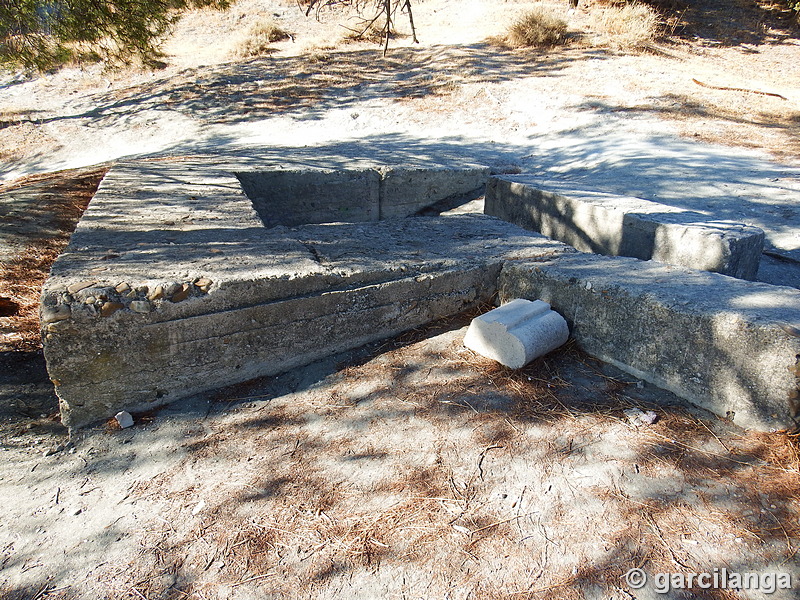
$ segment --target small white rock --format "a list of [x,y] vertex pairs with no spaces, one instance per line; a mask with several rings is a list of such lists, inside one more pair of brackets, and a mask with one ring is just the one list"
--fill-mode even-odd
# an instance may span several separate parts
[[133,426],[134,422],[131,414],[126,411],[119,411],[115,416],[115,418],[121,428],[124,429]]
[[651,425],[657,421],[658,417],[654,411],[642,411],[637,408],[631,408],[623,411],[623,412],[633,426],[647,425]]

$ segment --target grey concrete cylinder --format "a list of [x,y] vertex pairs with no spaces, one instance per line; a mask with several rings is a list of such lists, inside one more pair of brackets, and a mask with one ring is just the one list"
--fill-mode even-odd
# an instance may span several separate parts
[[516,299],[504,305],[474,319],[471,323],[465,336],[464,345],[475,352],[513,369],[521,368],[533,360],[550,352],[564,344],[570,335],[566,319],[551,309],[549,304],[541,300],[531,301],[523,299]]

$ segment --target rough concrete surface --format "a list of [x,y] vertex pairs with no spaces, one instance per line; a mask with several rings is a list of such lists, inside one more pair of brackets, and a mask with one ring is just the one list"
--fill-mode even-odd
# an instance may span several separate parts
[[[582,254],[567,246],[488,215],[471,214],[267,227],[247,194],[237,174],[258,172],[258,162],[218,157],[170,163],[144,162],[123,164],[109,171],[43,290],[42,313],[45,356],[61,402],[64,423],[74,428],[125,410],[152,408],[195,393],[290,369],[333,353],[367,343],[492,300],[499,287],[504,298],[544,299],[570,321],[575,339],[587,350],[743,426],[766,429],[794,427],[797,410],[797,363],[800,292],[649,262]],[[430,205],[464,192],[486,174],[481,168],[453,172],[453,188],[446,188],[448,170],[404,168],[333,173],[310,170],[311,188],[324,187],[325,178],[343,184],[336,193],[355,198],[364,181],[378,182],[380,205],[391,205],[389,190],[396,189],[404,214],[420,209],[401,194],[406,181]],[[287,191],[280,212],[288,212]]]
[[[495,292],[495,282],[503,257],[534,257],[550,251],[570,251],[565,247],[500,221],[469,215],[441,218],[396,219],[374,223],[337,223],[267,228],[234,174],[251,165],[209,163],[201,170],[186,164],[135,163],[116,167],[106,176],[65,251],[55,263],[42,295],[43,337],[49,372],[61,401],[63,422],[73,428],[116,413],[119,409],[138,410],[158,406],[190,394],[286,370],[336,352],[388,336],[490,300]],[[275,175],[276,188],[284,185],[278,212],[288,214],[288,195],[304,190],[310,193],[332,181],[330,200],[365,196],[391,206],[391,194],[378,194],[376,171],[332,173],[310,170],[307,186],[294,173]],[[434,203],[480,182],[487,170],[471,168],[464,176],[456,171],[454,187],[447,188],[447,171],[437,171],[420,183],[424,203]],[[268,187],[269,178],[245,184],[244,188]],[[397,175],[403,181],[426,172],[418,170]],[[419,207],[404,199],[403,208],[415,212]],[[314,211],[301,202],[300,212]]]
[[586,351],[742,426],[762,430],[795,428],[799,414],[800,354],[800,290],[744,281],[722,275],[627,258],[576,254],[542,262],[507,261],[500,276],[500,298],[541,298],[569,320],[573,337]]
[[581,251],[657,261],[720,273],[748,280],[756,279],[764,243],[764,232],[759,228],[739,223],[714,220],[703,214],[641,199],[584,189],[564,182],[548,181],[528,176],[491,177],[487,187],[485,212],[567,243]]

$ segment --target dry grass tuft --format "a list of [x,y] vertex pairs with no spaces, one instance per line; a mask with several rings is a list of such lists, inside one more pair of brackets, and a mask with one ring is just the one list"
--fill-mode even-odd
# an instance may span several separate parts
[[565,43],[567,30],[567,22],[554,10],[543,6],[539,6],[526,12],[510,27],[506,38],[509,45],[519,48],[524,47],[547,47]]
[[611,6],[597,10],[593,10],[590,14],[589,29],[600,36],[599,42],[621,49],[647,49],[658,36],[660,24],[660,17],[651,6],[634,2],[620,6]]
[[282,28],[272,19],[267,18],[260,20],[251,26],[237,45],[235,52],[237,56],[246,57],[254,57],[263,55],[273,51],[271,44],[288,39],[293,37],[289,32]]
[[[380,19],[368,24],[365,28],[359,29],[350,29],[343,39],[344,43],[362,42],[381,43],[385,40],[386,32],[386,28],[385,19]],[[392,27],[389,32],[390,39],[394,39],[400,36]]]

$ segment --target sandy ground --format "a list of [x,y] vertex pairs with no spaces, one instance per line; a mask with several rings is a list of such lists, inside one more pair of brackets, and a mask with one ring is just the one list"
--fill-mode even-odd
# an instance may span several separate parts
[[[1,320],[0,387],[0,600],[55,598],[795,598],[800,587],[797,553],[800,542],[800,466],[796,436],[748,434],[568,348],[515,374],[496,368],[460,347],[466,316],[303,369],[191,400],[154,414],[136,415],[136,427],[121,431],[103,424],[68,441],[36,342]],[[0,86],[0,178],[14,187],[2,189],[3,284],[22,281],[21,250],[49,224],[48,242],[68,234],[68,204],[53,199],[77,198],[96,181],[96,168],[61,174],[59,183],[20,182],[20,177],[111,162],[129,156],[227,151],[336,167],[364,159],[395,163],[464,160],[558,177],[759,225],[767,232],[770,252],[800,260],[800,177],[797,136],[800,119],[800,47],[781,24],[753,5],[731,4],[728,29],[701,13],[718,5],[676,3],[670,15],[692,21],[646,53],[627,51],[589,31],[595,6],[564,15],[583,39],[551,51],[502,50],[488,43],[530,2],[419,0],[415,13],[421,45],[400,37],[385,60],[373,46],[342,43],[333,15],[306,21],[289,2],[247,0],[225,13],[196,12],[182,20],[168,44],[165,70],[108,72],[94,66],[33,78],[9,75]],[[622,577],[633,566],[650,573],[727,570],[792,573],[794,588],[769,595],[733,590],[634,590]],[[233,55],[243,31],[263,17],[271,17],[294,34],[266,56],[244,60]],[[659,422],[633,426],[622,411],[632,407],[656,411]],[[769,257],[768,271],[779,280],[795,263]]]
[[[800,575],[796,553],[800,541],[797,457],[786,437],[747,434],[682,405],[666,392],[642,385],[569,347],[514,373],[474,356],[461,345],[466,319],[455,320],[288,374],[183,402],[153,415],[138,415],[135,428],[119,431],[107,426],[86,432],[55,454],[49,445],[67,440],[48,431],[45,419],[6,438],[0,476],[4,517],[0,532],[0,557],[6,589],[4,598],[163,598],[681,598],[682,590],[656,595],[654,586],[637,591],[627,585],[623,574],[637,566],[650,574],[728,571]],[[797,587],[768,595],[707,590],[702,598],[795,598]],[[655,411],[661,419],[653,425],[631,425],[622,410],[632,407]]]

